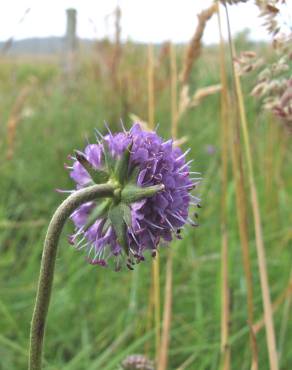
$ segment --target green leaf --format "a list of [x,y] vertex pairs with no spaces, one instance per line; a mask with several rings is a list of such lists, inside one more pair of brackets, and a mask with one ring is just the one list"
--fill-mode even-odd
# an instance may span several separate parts
[[111,222],[112,227],[113,227],[117,237],[117,239],[119,243],[125,251],[128,256],[129,250],[129,249],[127,237],[127,225],[124,219],[124,212],[120,202],[118,205],[114,206],[111,207],[109,211],[108,216]]
[[102,218],[108,211],[112,203],[112,199],[105,199],[95,207],[92,211],[89,216],[86,224],[84,228],[85,231],[95,223],[98,218]]
[[158,192],[164,190],[164,185],[157,185],[146,187],[139,187],[130,183],[126,185],[122,191],[121,196],[121,201],[128,204],[147,198],[151,197],[157,193]]
[[112,173],[114,171],[115,165],[116,160],[113,157],[110,152],[109,148],[108,143],[104,142],[103,145],[104,158],[106,167],[108,171]]
[[86,158],[83,153],[76,151],[75,150],[76,158],[81,165],[83,166],[90,176],[94,182],[94,183],[99,184],[105,183],[107,182],[109,178],[109,174],[105,171],[103,170],[95,169],[91,164]]
[[96,184],[101,184],[106,183],[109,179],[109,175],[106,171],[100,170],[94,170],[94,175],[91,175],[91,176]]
[[131,171],[130,175],[129,173],[128,181],[126,182],[137,185],[137,179],[140,172],[140,170],[139,166],[135,166]]
[[103,234],[107,232],[108,228],[111,226],[111,222],[110,219],[107,218],[106,221],[103,226],[102,231]]
[[117,160],[115,168],[115,174],[116,178],[119,183],[123,184],[125,183],[128,176],[129,159],[130,159],[131,150],[133,143],[134,142],[131,142],[118,160]]
[[123,210],[123,217],[125,222],[128,227],[131,227],[132,225],[132,223],[131,208],[129,207],[130,206],[124,203],[121,203],[121,206]]

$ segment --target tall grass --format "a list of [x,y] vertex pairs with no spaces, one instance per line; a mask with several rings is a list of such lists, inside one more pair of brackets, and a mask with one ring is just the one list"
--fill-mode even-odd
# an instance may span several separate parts
[[[203,207],[200,211],[200,227],[195,229],[185,228],[182,242],[172,244],[172,267],[164,247],[160,253],[160,277],[157,286],[165,286],[160,295],[163,311],[161,344],[157,352],[157,334],[160,329],[161,317],[153,324],[155,293],[150,288],[152,278],[149,263],[140,264],[134,274],[125,271],[118,274],[87,265],[80,254],[69,246],[64,235],[57,261],[54,293],[49,318],[45,365],[47,370],[60,369],[72,370],[93,369],[117,370],[121,361],[129,354],[143,352],[146,345],[149,357],[154,358],[158,352],[167,359],[167,370],[217,370],[221,364],[223,343],[227,343],[227,351],[232,351],[230,369],[249,370],[253,361],[258,363],[258,369],[268,369],[270,365],[264,332],[265,322],[262,312],[261,286],[257,267],[256,242],[252,232],[254,226],[250,201],[251,188],[249,183],[246,155],[242,150],[243,137],[238,141],[232,116],[219,121],[220,100],[215,94],[193,109],[189,109],[180,117],[178,138],[187,137],[189,141],[182,148],[191,147],[195,160],[193,169],[205,175],[200,189]],[[94,142],[94,127],[103,130],[103,121],[111,115],[110,123],[113,130],[119,126],[121,106],[107,77],[92,66],[92,60],[80,59],[77,83],[66,91],[63,85],[58,60],[53,58],[37,63],[29,58],[16,60],[3,58],[0,62],[0,96],[2,122],[8,122],[17,94],[33,75],[39,79],[38,90],[29,97],[23,106],[30,108],[31,114],[23,117],[14,139],[14,155],[8,162],[3,155],[0,161],[0,280],[0,366],[1,370],[24,369],[27,361],[27,339],[44,232],[51,212],[60,201],[61,196],[52,190],[57,187],[72,188],[72,182],[63,167],[66,156],[88,140]],[[289,311],[291,307],[291,226],[291,175],[292,161],[289,151],[290,142],[274,121],[258,114],[255,104],[244,92],[247,121],[255,123],[248,127],[254,179],[261,211],[261,220],[265,243],[270,293],[273,298],[272,310],[279,351],[279,368],[289,369],[292,356],[290,334],[292,327]],[[147,62],[148,47],[128,42],[124,47],[119,71],[127,74],[130,88],[127,103],[130,111],[141,117],[147,117],[148,105]],[[201,86],[227,84],[231,78],[230,70],[222,63],[226,70],[218,76],[218,49],[214,47],[203,48],[189,79],[190,92]],[[166,138],[170,136],[171,108],[171,92],[168,83],[163,85],[155,96],[155,122],[160,122],[159,133]],[[222,217],[227,219],[228,245],[228,256],[222,262],[228,263],[228,285],[222,285],[221,264],[222,226]],[[228,333],[221,340],[221,320],[222,306],[221,285],[230,294]],[[225,140],[221,141],[223,132],[229,137],[228,160],[228,184],[222,169],[222,154],[226,155]],[[169,63],[165,61],[155,72],[162,81],[169,72]],[[231,107],[225,86],[221,95],[223,112]],[[177,70],[182,66],[183,57],[182,48],[177,45]],[[256,338],[257,353],[252,354],[251,339]],[[6,137],[7,127],[4,123],[0,128],[1,137]],[[243,87],[248,90],[252,81],[248,77]],[[227,329],[228,322],[226,314],[222,322]],[[3,152],[7,153],[8,145],[3,141]],[[130,119],[124,123],[130,126]],[[228,122],[228,130],[223,126]],[[248,250],[248,257],[243,257]]]
[[[222,113],[221,119],[223,123],[222,145],[223,151],[222,155],[223,171],[223,175],[225,172],[225,183],[223,183],[226,188],[227,166],[227,162],[228,148],[230,148],[232,161],[232,170],[235,186],[236,204],[240,242],[242,253],[244,270],[247,289],[247,310],[248,324],[250,327],[250,344],[252,356],[252,362],[251,369],[258,369],[257,349],[255,336],[253,335],[252,326],[254,318],[253,288],[252,273],[251,268],[248,226],[247,199],[245,188],[245,178],[243,168],[241,150],[240,135],[236,121],[238,118],[236,109],[236,105],[234,101],[234,96],[230,97],[228,90],[228,85],[226,69],[225,48],[221,23],[220,9],[218,6],[218,19],[220,39],[220,57],[222,93],[221,97]],[[224,325],[228,326],[228,319]],[[232,105],[229,103],[232,98]],[[229,330],[225,328],[225,333]],[[222,203],[222,208],[225,206]],[[226,213],[224,217],[226,220]]]
[[[164,308],[163,317],[162,336],[161,347],[158,365],[158,370],[166,370],[168,363],[168,355],[170,342],[171,322],[172,316],[173,282],[173,253],[171,249],[167,253],[166,272],[165,290],[164,299]],[[170,76],[171,98],[171,136],[174,141],[177,137],[178,124],[177,103],[177,58],[175,45],[172,42],[170,45],[170,62],[171,70]]]
[[221,365],[223,370],[229,370],[231,362],[231,351],[229,342],[230,314],[230,298],[229,275],[229,249],[228,222],[227,215],[228,207],[227,203],[228,181],[228,153],[230,136],[229,129],[230,125],[228,112],[230,108],[228,101],[228,90],[225,66],[224,46],[221,23],[220,10],[218,5],[217,7],[218,21],[220,40],[220,75],[222,88],[221,95],[221,155],[222,177],[221,181],[222,185],[221,198],[221,236],[222,240],[221,251],[221,297],[222,301],[221,306],[221,350],[222,356]]
[[[151,288],[151,292],[153,295],[154,318],[155,326],[156,359],[158,361],[160,353],[160,340],[161,335],[160,331],[161,315],[160,290],[160,268],[159,255],[158,252],[156,256],[153,260],[152,265],[152,276],[153,282]],[[153,45],[149,43],[148,48],[148,64],[147,62],[148,70],[148,123],[149,129],[154,130],[155,122],[155,100],[154,77],[154,52]]]
[[229,44],[232,61],[233,72],[236,101],[238,105],[239,116],[243,135],[243,139],[246,157],[248,178],[251,195],[252,211],[253,213],[258,261],[259,272],[261,284],[263,303],[266,331],[268,351],[271,370],[278,370],[278,365],[277,352],[272,309],[266,264],[266,260],[265,251],[262,228],[262,224],[254,173],[254,166],[252,158],[248,126],[246,117],[245,108],[240,79],[238,74],[235,69],[234,64],[235,52],[231,37],[230,25],[227,6],[225,5],[228,26]]

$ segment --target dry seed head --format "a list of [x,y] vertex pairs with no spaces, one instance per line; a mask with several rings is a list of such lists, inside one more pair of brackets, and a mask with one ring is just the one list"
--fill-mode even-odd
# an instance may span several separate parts
[[187,49],[186,56],[185,54],[183,69],[181,75],[181,81],[183,85],[188,83],[192,67],[194,62],[199,58],[201,50],[201,41],[206,25],[207,21],[217,12],[217,4],[215,3],[209,7],[198,14],[198,24],[195,32],[193,36]]
[[249,0],[220,0],[220,2],[224,5],[228,4],[231,5],[237,4],[240,3],[245,3]]
[[193,96],[191,100],[190,105],[192,107],[199,105],[203,99],[209,96],[217,93],[221,91],[222,87],[220,84],[216,84],[218,85],[213,85],[198,89]]
[[279,118],[287,129],[288,129],[289,133],[292,133],[292,79],[291,79],[287,81],[286,88],[283,94],[280,98],[279,100],[272,108],[273,113]]
[[263,65],[264,64],[264,60],[262,58],[256,59],[256,52],[246,51],[241,53],[239,57],[234,58],[235,65],[236,69],[238,75],[244,75],[257,69]]
[[266,81],[270,79],[271,77],[271,70],[268,68],[266,68],[260,72],[258,77],[258,81]]
[[263,25],[264,25],[269,33],[274,37],[279,34],[279,33],[281,29],[281,24],[279,23],[277,18],[280,12],[280,10],[277,6],[277,4],[281,2],[278,0],[256,0],[255,2],[258,7],[260,11],[260,17],[262,17],[264,21]]
[[179,107],[179,117],[180,117],[189,109],[199,105],[203,99],[204,99],[209,96],[217,93],[221,91],[222,88],[220,84],[218,85],[213,85],[205,87],[199,89],[194,93],[192,97],[190,97],[189,92],[189,87],[188,85],[184,85],[181,90],[180,96]]
[[247,58],[252,59],[256,57],[256,53],[253,51],[243,51],[242,54],[242,56]]
[[289,56],[292,51],[292,33],[288,34],[286,34],[282,33],[273,39],[273,45],[274,49],[286,55],[289,60],[290,58]]
[[266,90],[267,83],[265,82],[261,82],[257,84],[253,89],[251,93],[252,96],[256,97],[260,97],[264,95]]
[[182,86],[180,93],[179,103],[178,112],[179,117],[181,117],[189,107],[190,103],[189,91],[189,87],[187,84]]
[[279,100],[277,98],[271,97],[269,97],[264,100],[263,108],[268,111],[270,111],[274,109],[279,103]]
[[289,70],[289,64],[292,59],[292,35],[291,28],[285,32],[285,22],[281,21],[281,16],[286,13],[281,13],[281,9],[280,5],[285,1],[275,0],[254,0],[260,11],[260,15],[264,20],[264,25],[273,38],[272,45],[275,51],[278,56],[278,60],[274,63],[270,64],[259,73],[257,82],[251,93],[254,96],[262,99],[262,108],[272,112],[280,119],[285,127],[292,133],[292,82],[291,78],[287,78],[287,73]]

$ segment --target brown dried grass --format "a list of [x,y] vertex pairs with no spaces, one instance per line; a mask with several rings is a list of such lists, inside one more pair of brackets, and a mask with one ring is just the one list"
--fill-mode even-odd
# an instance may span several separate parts
[[31,84],[26,86],[21,89],[11,110],[10,115],[7,122],[7,150],[6,157],[9,161],[13,158],[15,149],[15,144],[16,138],[17,128],[21,120],[21,115],[25,104],[27,99],[31,92],[33,85]]
[[198,24],[194,34],[190,42],[185,55],[183,67],[180,79],[183,85],[188,83],[190,75],[194,62],[199,58],[201,51],[202,46],[201,42],[204,31],[207,23],[210,18],[216,13],[217,9],[217,4],[213,4],[208,8],[204,10],[198,14]]

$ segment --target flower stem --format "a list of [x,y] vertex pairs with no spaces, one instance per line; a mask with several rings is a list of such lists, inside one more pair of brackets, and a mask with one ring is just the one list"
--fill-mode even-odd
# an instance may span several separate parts
[[43,340],[47,314],[50,301],[53,280],[55,263],[59,238],[66,221],[71,214],[82,204],[100,198],[113,196],[114,188],[111,184],[95,185],[76,191],[63,201],[54,214],[48,227],[43,250],[39,280],[35,304],[31,325],[29,359],[29,370],[41,370]]

